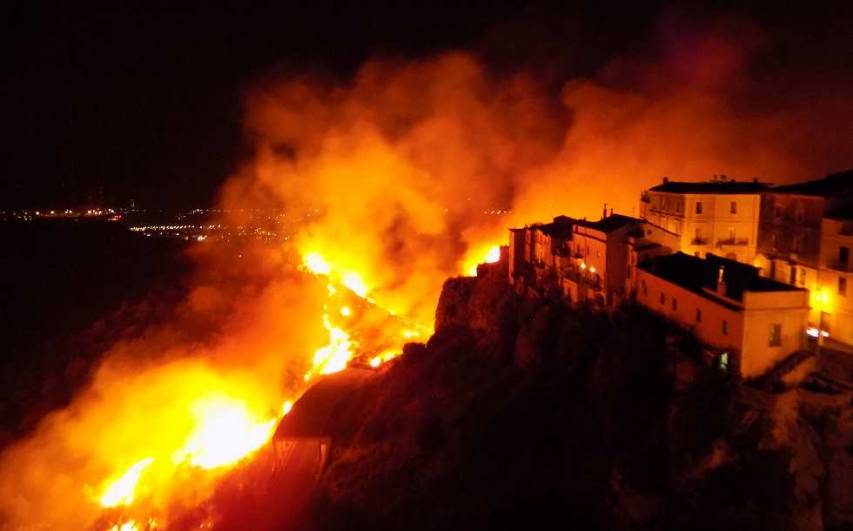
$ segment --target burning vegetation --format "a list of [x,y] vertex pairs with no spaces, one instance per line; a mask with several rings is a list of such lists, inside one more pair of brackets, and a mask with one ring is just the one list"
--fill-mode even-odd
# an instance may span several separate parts
[[[597,78],[568,80],[558,101],[529,73],[496,76],[472,54],[452,53],[412,62],[378,61],[368,62],[345,85],[305,76],[265,80],[247,95],[245,128],[255,153],[223,186],[219,200],[228,223],[239,226],[245,208],[275,208],[308,214],[299,229],[284,241],[225,246],[202,241],[192,253],[198,269],[188,283],[187,296],[165,321],[115,344],[68,407],[47,415],[32,435],[7,447],[0,462],[0,509],[6,528],[129,530],[216,527],[217,509],[206,504],[222,480],[264,449],[278,422],[313,380],[354,363],[376,368],[399,355],[405,343],[425,341],[433,331],[436,304],[445,278],[474,273],[479,262],[497,262],[506,227],[559,214],[595,215],[605,201],[629,213],[640,189],[674,171],[702,178],[723,169],[735,174],[788,180],[816,174],[842,157],[829,146],[819,162],[791,147],[812,131],[801,122],[806,103],[785,112],[738,111],[729,80],[742,75],[750,52],[739,47],[740,35],[716,31],[707,38],[664,45],[663,59],[647,69],[618,60]],[[853,124],[849,107],[830,106],[833,123]]]

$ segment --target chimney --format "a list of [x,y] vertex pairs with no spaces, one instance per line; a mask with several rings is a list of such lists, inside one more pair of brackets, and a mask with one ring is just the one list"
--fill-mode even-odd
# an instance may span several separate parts
[[602,218],[606,218],[607,216],[607,203],[604,203],[603,211],[603,215]]
[[724,279],[725,267],[721,265],[718,268],[717,272],[716,289],[716,293],[721,296],[726,296],[726,285]]
[[663,179],[663,184],[667,184],[669,181],[668,177],[666,176],[664,176]]
[[614,212],[614,210],[612,206],[610,209],[609,215],[612,217]]

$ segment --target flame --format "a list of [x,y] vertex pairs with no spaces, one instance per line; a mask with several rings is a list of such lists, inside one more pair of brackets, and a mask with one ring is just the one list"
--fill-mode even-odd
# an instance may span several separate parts
[[303,256],[303,263],[308,270],[316,274],[323,275],[329,275],[331,271],[331,267],[319,252],[309,252]]
[[348,288],[359,296],[365,298],[368,292],[368,287],[362,278],[358,274],[351,272],[343,274],[342,283]]
[[271,437],[277,418],[258,419],[254,416],[243,401],[224,396],[211,396],[198,401],[193,407],[193,413],[197,420],[196,427],[184,447],[175,454],[174,461],[181,462],[187,460],[193,465],[206,469],[212,469],[236,463],[261,447]]
[[463,274],[467,276],[476,276],[477,272],[477,265],[484,263],[497,263],[500,259],[500,245],[485,244],[476,247],[468,253],[463,261]]
[[347,365],[353,355],[353,343],[350,336],[346,331],[339,327],[332,325],[327,312],[323,315],[323,324],[329,334],[329,343],[325,346],[318,349],[315,353],[313,359],[313,367],[305,376],[306,381],[318,374],[329,374],[343,370]]
[[150,466],[154,461],[153,457],[148,457],[137,462],[118,478],[113,480],[105,490],[100,498],[101,505],[105,507],[115,507],[121,505],[127,505],[133,502],[137,484],[144,470]]

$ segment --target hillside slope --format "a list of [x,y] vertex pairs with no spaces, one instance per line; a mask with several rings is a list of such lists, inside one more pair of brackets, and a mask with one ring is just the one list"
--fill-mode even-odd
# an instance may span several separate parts
[[335,427],[335,446],[313,507],[312,528],[328,530],[565,528],[574,529],[841,529],[851,523],[849,479],[833,467],[850,463],[850,396],[819,395],[798,389],[774,396],[738,384],[717,370],[699,363],[699,346],[689,334],[638,307],[625,306],[611,315],[570,308],[558,300],[520,298],[506,286],[504,273],[498,267],[481,271],[481,277],[447,280],[437,311],[437,331],[426,345],[408,344],[404,355],[350,401]]

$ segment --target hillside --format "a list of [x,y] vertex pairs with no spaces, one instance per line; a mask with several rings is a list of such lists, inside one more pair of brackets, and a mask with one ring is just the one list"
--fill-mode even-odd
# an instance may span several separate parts
[[481,269],[480,277],[447,280],[437,310],[436,332],[426,345],[409,344],[403,357],[356,394],[336,423],[332,456],[313,505],[312,528],[327,530],[568,528],[577,529],[844,529],[853,523],[850,479],[843,472],[851,463],[851,393],[822,394],[797,388],[773,395],[743,385],[701,362],[699,346],[691,335],[638,307],[626,306],[610,315],[571,308],[557,300],[522,298],[507,287],[500,267]]

